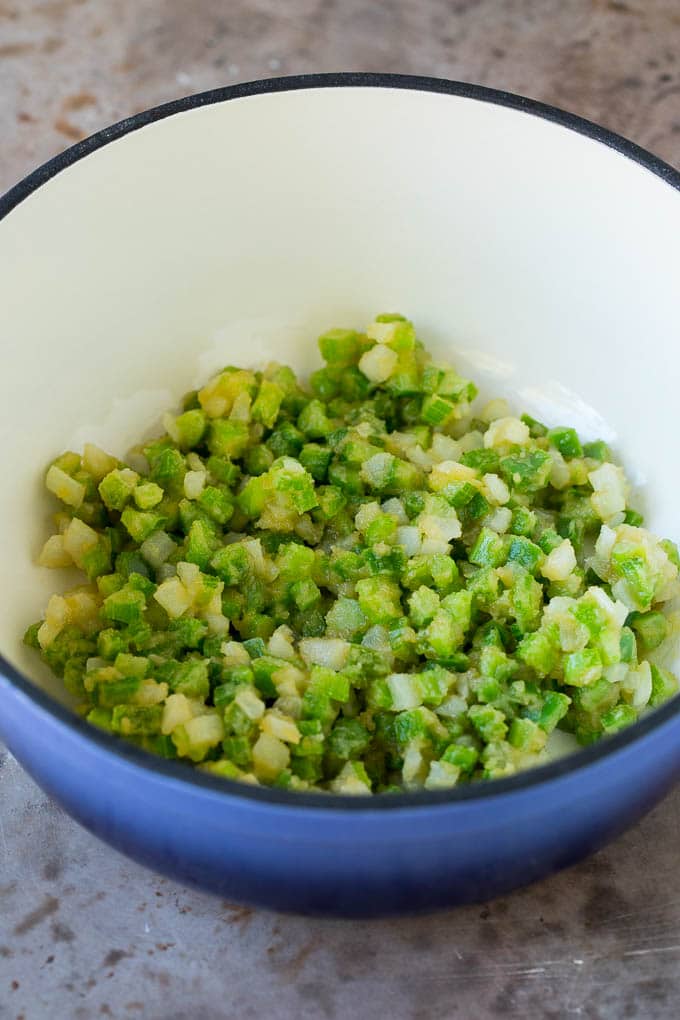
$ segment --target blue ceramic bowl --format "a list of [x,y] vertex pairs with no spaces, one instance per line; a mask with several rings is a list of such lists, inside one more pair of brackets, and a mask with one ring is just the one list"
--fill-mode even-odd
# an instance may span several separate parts
[[5,488],[0,520],[5,596],[0,632],[0,734],[25,768],[72,816],[116,848],[159,871],[233,899],[288,911],[363,917],[421,911],[492,897],[572,863],[618,834],[657,802],[680,774],[680,712],[677,698],[609,740],[513,778],[447,792],[394,795],[370,800],[268,790],[226,782],[152,757],[92,728],[71,713],[63,693],[19,641],[24,629],[38,614],[55,580],[30,564],[45,532],[47,505],[40,492],[42,466],[59,450],[89,438],[119,453],[185,391],[221,364],[278,358],[307,369],[316,334],[331,323],[361,324],[384,307],[397,307],[415,320],[427,345],[550,422],[575,422],[587,437],[603,434],[623,456],[653,529],[677,539],[673,428],[680,357],[671,332],[680,318],[680,175],[635,145],[570,115],[505,93],[439,80],[369,75],[332,75],[258,82],[191,97],[129,119],[77,145],[31,175],[0,201],[0,278],[3,282],[4,362],[1,389],[0,461]]

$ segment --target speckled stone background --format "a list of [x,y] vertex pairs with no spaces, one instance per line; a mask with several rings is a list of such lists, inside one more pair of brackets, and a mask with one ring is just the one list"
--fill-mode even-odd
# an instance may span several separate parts
[[[417,920],[353,923],[281,917],[221,902],[156,877],[103,846],[72,822],[36,788],[11,757],[0,750],[0,1020],[134,1020],[239,1020],[267,1016],[300,1020],[389,1017],[393,1020],[578,1017],[599,1020],[674,1018],[680,1016],[680,791],[672,795],[632,832],[589,861],[567,872],[493,903]],[[680,162],[680,3],[676,0],[382,0],[0,0],[0,191],[68,144],[126,115],[163,101],[214,86],[277,74],[338,70],[400,71],[459,78],[517,91],[575,111],[625,134],[677,166]]]

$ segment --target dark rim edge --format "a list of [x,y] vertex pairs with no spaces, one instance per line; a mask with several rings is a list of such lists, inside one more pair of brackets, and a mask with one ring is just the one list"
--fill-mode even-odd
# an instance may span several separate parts
[[[554,781],[582,769],[632,744],[680,714],[680,696],[670,701],[622,732],[556,761],[504,779],[500,779],[442,792],[423,791],[361,798],[323,793],[292,792],[216,778],[184,764],[159,758],[87,723],[30,681],[0,653],[0,671],[9,682],[43,710],[96,745],[133,764],[188,785],[199,786],[216,793],[295,808],[303,807],[337,811],[350,809],[363,811],[426,808],[504,795]],[[54,176],[96,150],[136,130],[175,114],[233,99],[278,92],[324,88],[351,87],[391,88],[445,94],[500,105],[548,120],[612,148],[680,191],[680,172],[656,156],[622,136],[567,111],[519,95],[474,84],[424,76],[351,72],[281,77],[242,83],[184,97],[122,120],[76,143],[29,174],[0,198],[0,220]]]

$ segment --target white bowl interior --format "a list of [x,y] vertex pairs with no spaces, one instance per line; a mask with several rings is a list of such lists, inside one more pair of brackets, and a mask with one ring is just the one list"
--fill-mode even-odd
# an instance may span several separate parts
[[575,423],[586,437],[611,440],[639,487],[650,527],[677,540],[680,481],[675,465],[680,306],[680,193],[646,169],[606,145],[532,114],[464,97],[376,87],[340,87],[255,95],[177,113],[114,141],[59,173],[21,203],[0,224],[4,364],[1,379],[0,455],[5,488],[0,510],[5,609],[0,619],[0,650],[43,685],[48,677],[20,642],[25,626],[39,616],[57,577],[31,563],[47,533],[50,504],[42,489],[43,468],[53,456],[90,438],[119,455],[184,393],[226,362],[257,366],[275,358],[307,373],[318,363],[315,336],[330,325],[363,325],[381,310],[399,310],[413,318],[425,343],[481,382],[485,394],[502,393],[551,424]]

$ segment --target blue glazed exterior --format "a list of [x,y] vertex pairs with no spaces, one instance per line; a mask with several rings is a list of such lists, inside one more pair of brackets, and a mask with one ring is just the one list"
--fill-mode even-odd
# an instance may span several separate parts
[[569,865],[610,840],[652,807],[680,775],[680,717],[676,715],[644,735],[582,767],[571,768],[551,779],[469,799],[377,808],[339,805],[335,799],[320,807],[248,797],[159,772],[151,758],[143,764],[104,746],[42,707],[3,677],[0,681],[1,700],[0,735],[36,781],[77,820],[124,853],[173,878],[211,890],[227,898],[285,911],[363,917],[432,910],[492,897]]

